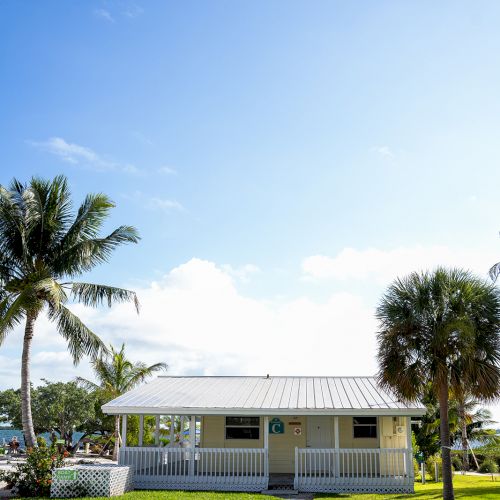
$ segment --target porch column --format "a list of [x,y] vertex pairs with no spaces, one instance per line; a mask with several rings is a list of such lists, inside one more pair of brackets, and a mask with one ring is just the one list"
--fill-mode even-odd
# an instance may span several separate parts
[[122,429],[121,433],[122,443],[122,447],[126,447],[127,443],[127,415],[125,414],[123,415],[122,416]]
[[155,445],[158,446],[160,445],[160,415],[156,415],[155,424]]
[[265,457],[264,472],[265,476],[269,476],[269,417],[265,415],[263,424],[264,426],[264,441]]
[[170,418],[170,438],[169,447],[173,447],[173,446],[175,442],[175,415],[171,415]]
[[411,417],[406,417],[407,441],[406,448],[407,446],[407,452],[406,456],[407,464],[407,469],[408,481],[411,486],[413,486],[414,480],[413,456],[412,441],[411,421]]
[[143,446],[144,424],[144,415],[140,414],[142,415],[139,415],[139,429],[138,442],[138,446],[141,447]]
[[190,453],[189,470],[189,474],[192,478],[195,474],[195,455],[196,449],[195,451],[196,437],[196,416],[191,416],[190,421],[189,429],[190,435]]
[[181,446],[184,440],[184,434],[185,418],[184,416],[180,416],[180,434],[179,441]]
[[340,447],[339,426],[339,418],[338,416],[334,416],[334,436],[335,458],[335,476],[336,478],[340,477],[340,470],[339,472],[340,466],[339,451]]

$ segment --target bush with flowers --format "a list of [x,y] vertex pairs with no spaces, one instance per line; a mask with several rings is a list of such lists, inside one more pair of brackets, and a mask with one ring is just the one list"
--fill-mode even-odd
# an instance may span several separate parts
[[52,474],[53,470],[64,466],[64,459],[70,454],[67,452],[60,453],[55,445],[49,446],[42,445],[35,448],[31,448],[27,450],[27,458],[25,463],[20,463],[16,465],[16,470],[12,471],[0,471],[0,481],[6,481],[9,488],[22,497],[31,497],[50,496],[50,487],[52,480]]

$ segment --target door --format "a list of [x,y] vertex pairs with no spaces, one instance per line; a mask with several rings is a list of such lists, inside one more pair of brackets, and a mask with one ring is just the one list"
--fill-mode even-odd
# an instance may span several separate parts
[[334,445],[333,440],[333,417],[329,416],[309,416],[307,419],[307,448],[333,448]]

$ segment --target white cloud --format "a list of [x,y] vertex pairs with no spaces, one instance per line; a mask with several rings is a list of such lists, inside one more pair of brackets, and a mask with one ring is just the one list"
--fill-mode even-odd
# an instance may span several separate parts
[[176,175],[177,173],[177,172],[174,168],[167,166],[163,166],[157,169],[158,174],[159,173],[167,175]]
[[302,261],[302,268],[306,278],[321,279],[356,280],[372,280],[378,283],[386,283],[398,276],[402,276],[413,271],[432,270],[438,266],[459,267],[469,269],[485,277],[489,267],[500,259],[498,253],[492,252],[486,252],[480,249],[458,250],[445,246],[426,246],[402,247],[386,250],[371,248],[360,250],[353,248],[345,248],[334,257],[318,255],[308,257]]
[[146,202],[146,207],[153,210],[160,210],[165,212],[178,211],[184,211],[184,207],[178,201],[169,199],[156,197],[152,197]]
[[383,157],[387,159],[393,159],[395,158],[395,154],[391,149],[390,147],[386,146],[376,146],[372,148],[372,152],[373,151],[377,153]]
[[241,266],[235,267],[228,264],[224,264],[226,265],[221,266],[222,269],[237,280],[243,283],[248,283],[253,275],[260,273],[261,271],[259,267],[253,264],[245,264]]
[[[377,327],[372,308],[359,296],[349,293],[334,293],[321,302],[304,296],[291,300],[272,300],[249,298],[239,291],[234,277],[226,270],[212,262],[195,258],[169,271],[162,279],[136,290],[141,303],[141,312],[137,316],[131,304],[120,304],[110,309],[94,310],[79,305],[71,307],[77,315],[108,343],[118,346],[125,341],[130,359],[153,363],[163,361],[169,364],[169,373],[173,375],[197,374],[202,375],[226,374],[317,375],[349,375],[372,374],[376,372],[376,345],[375,334]],[[74,368],[63,341],[46,318],[41,318],[36,325],[32,371],[35,384],[42,378],[53,380],[70,380],[77,376],[91,377],[89,365],[86,361]],[[0,359],[0,389],[19,386],[19,353],[7,357],[3,350]],[[9,335],[6,347],[13,352],[14,345],[20,348],[21,331]]]
[[123,11],[123,15],[131,19],[135,18],[142,14],[143,14],[144,10],[143,8],[134,3],[132,3],[127,7],[125,11]]
[[[316,302],[304,296],[284,303],[249,298],[238,291],[234,277],[211,261],[193,259],[173,269],[160,280],[137,290],[141,305],[141,312],[137,316],[131,304],[119,304],[111,309],[95,310],[78,305],[72,308],[86,323],[106,341],[118,345],[125,341],[130,358],[151,363],[163,361],[168,362],[172,374],[368,374],[375,372],[375,322],[371,308],[358,297],[347,293],[332,294],[326,301]],[[33,358],[33,378],[70,379],[82,372],[85,377],[89,375],[88,362],[75,369],[65,351],[64,342],[44,318],[37,325],[34,340],[34,349],[41,349]],[[16,384],[19,365],[16,357],[9,364],[14,367],[11,377],[0,380],[0,388]],[[19,346],[20,335],[12,333],[9,344]],[[57,377],[53,368],[57,366]]]
[[94,10],[94,15],[97,17],[112,23],[116,22],[115,21],[115,20],[109,11],[105,9],[101,8]]
[[90,148],[75,143],[71,143],[60,137],[52,137],[45,141],[28,141],[29,145],[58,157],[63,161],[75,165],[79,165],[91,168],[97,171],[120,171],[126,173],[136,174],[140,172],[138,168],[130,164],[122,164],[111,161],[100,155]]

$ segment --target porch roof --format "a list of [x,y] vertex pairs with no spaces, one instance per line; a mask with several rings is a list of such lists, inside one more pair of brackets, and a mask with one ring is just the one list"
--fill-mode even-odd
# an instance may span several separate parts
[[161,376],[146,384],[126,393],[104,405],[102,409],[104,413],[111,414],[240,415],[360,415],[364,414],[377,415],[396,415],[417,416],[425,414],[424,405],[401,403],[392,393],[379,387],[374,377],[304,377],[282,376],[271,377],[229,376],[209,376],[189,377]]

